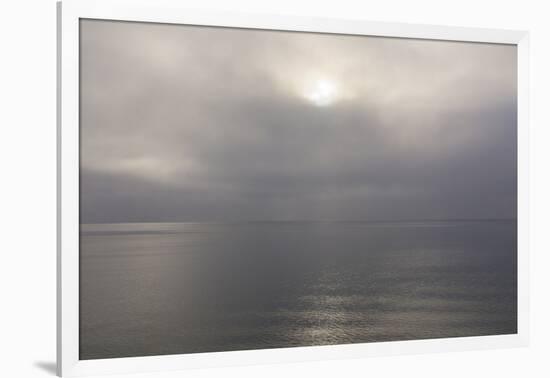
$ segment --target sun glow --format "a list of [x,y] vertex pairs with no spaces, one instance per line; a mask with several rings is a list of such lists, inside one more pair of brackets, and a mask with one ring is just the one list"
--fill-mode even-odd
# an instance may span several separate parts
[[327,106],[333,104],[336,100],[338,96],[337,86],[332,82],[328,80],[317,80],[306,90],[304,94],[305,98],[317,106]]

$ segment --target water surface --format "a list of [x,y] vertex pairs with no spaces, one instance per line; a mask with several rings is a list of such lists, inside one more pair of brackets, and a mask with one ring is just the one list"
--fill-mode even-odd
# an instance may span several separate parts
[[441,222],[288,222],[99,224],[81,226],[80,309],[80,359],[88,359],[270,348],[517,333],[516,221],[448,221]]

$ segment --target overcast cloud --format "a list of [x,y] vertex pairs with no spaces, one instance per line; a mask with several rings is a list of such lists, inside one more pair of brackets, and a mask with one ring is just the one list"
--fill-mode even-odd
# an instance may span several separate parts
[[371,220],[489,218],[516,218],[516,143],[516,46],[268,31],[87,20],[81,21],[81,219],[82,223],[154,221],[312,220]]

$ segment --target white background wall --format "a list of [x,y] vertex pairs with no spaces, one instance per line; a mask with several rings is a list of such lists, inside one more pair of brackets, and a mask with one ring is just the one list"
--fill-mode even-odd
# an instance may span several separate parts
[[[0,250],[0,377],[36,377],[52,375],[55,358],[55,207],[55,0],[12,0],[0,4]],[[548,220],[550,188],[549,172],[550,130],[550,94],[550,24],[546,1],[526,0],[387,0],[370,1],[334,0],[323,2],[319,0],[245,0],[217,1],[181,0],[191,7],[210,8],[384,21],[520,29],[531,30],[531,258],[532,342],[529,348],[517,349],[368,359],[194,371],[169,375],[191,377],[246,377],[315,376],[326,377],[343,376],[496,377],[548,377],[550,353],[550,287],[549,244],[550,224]]]

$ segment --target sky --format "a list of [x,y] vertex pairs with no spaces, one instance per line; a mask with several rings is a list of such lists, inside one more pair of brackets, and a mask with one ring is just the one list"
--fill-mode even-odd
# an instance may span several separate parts
[[514,45],[505,45],[177,25],[91,20],[81,20],[80,55],[80,190],[81,223],[238,221],[488,219],[517,217],[517,51]]

